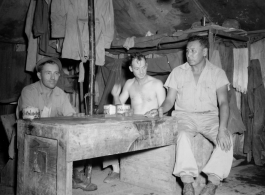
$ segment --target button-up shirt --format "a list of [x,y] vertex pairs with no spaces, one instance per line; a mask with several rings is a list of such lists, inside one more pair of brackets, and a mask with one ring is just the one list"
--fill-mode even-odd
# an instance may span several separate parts
[[218,114],[217,99],[217,90],[221,87],[227,85],[228,87],[229,82],[225,73],[222,69],[212,64],[206,59],[206,65],[203,70],[200,76],[197,84],[196,84],[191,67],[188,63],[186,63],[173,69],[168,78],[164,86],[167,88],[169,87],[177,90],[177,95],[175,103],[175,111],[198,112],[203,112],[212,111]]
[[45,105],[44,98],[44,94],[41,87],[40,81],[37,82],[27,86],[22,90],[20,99],[19,100],[19,110],[20,112],[23,108],[30,107],[34,107],[39,108],[41,114],[45,106],[51,108],[51,110],[50,117],[63,116],[70,116],[74,114],[75,112],[66,94],[63,90],[58,87],[55,87],[51,93],[50,102],[48,102],[48,105]]

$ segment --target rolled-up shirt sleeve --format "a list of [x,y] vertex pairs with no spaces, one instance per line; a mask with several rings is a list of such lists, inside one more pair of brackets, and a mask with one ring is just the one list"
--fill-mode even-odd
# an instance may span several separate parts
[[173,70],[168,77],[164,85],[164,87],[168,89],[168,88],[172,88],[178,91],[178,82],[177,77],[179,70],[180,69],[177,68],[173,69]]
[[229,91],[229,86],[230,84],[225,72],[223,71],[225,70],[220,70],[216,76],[217,79],[216,84],[216,89],[220,89],[219,88],[224,86],[227,85]]

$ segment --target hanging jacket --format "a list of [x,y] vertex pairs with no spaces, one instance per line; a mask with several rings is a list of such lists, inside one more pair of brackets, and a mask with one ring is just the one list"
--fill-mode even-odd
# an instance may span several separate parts
[[[53,38],[60,38],[64,37],[64,41],[62,51],[62,58],[68,58],[76,60],[82,60],[82,62],[86,62],[88,60],[90,47],[89,42],[88,19],[88,7],[87,0],[53,0],[51,6],[51,34]],[[114,14],[112,0],[96,0],[95,3],[95,34],[96,56],[96,65],[105,65],[105,48],[110,48],[111,43],[114,37]]]
[[265,164],[265,126],[264,128],[265,122],[265,91],[262,79],[260,61],[256,59],[251,61],[248,72],[249,79],[248,82],[248,87],[247,94],[243,96],[243,100],[242,103],[243,107],[242,112],[243,119],[247,128],[245,135],[244,146],[244,152],[247,153],[252,152],[255,164],[261,166]]

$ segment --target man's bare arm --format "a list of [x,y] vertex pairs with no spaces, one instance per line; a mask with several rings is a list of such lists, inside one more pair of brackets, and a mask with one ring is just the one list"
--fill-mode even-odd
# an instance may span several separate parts
[[[164,101],[161,106],[162,108],[163,106],[163,113],[165,113],[169,111],[173,106],[175,102],[177,94],[177,90],[173,89],[174,88],[169,88],[168,93],[165,100]],[[149,110],[146,114],[145,112],[145,116],[149,117],[153,117],[158,115],[158,109],[154,109],[150,111]]]
[[113,95],[115,105],[116,104],[124,104],[127,100],[129,98],[129,94],[130,80],[127,80],[122,90],[122,92],[120,95],[121,89],[121,84],[115,84],[113,87],[111,94]]
[[156,85],[156,94],[159,108],[161,106],[165,99],[166,95],[165,90],[163,86],[163,83],[159,80]]
[[229,112],[228,97],[228,92],[227,85],[223,86],[218,89],[217,90],[217,97],[219,105],[220,119],[218,136],[217,137],[217,142],[221,148],[223,150],[227,151],[231,148],[232,144],[230,138],[229,132],[227,129],[228,120],[229,116]]
[[161,106],[162,108],[163,106],[163,113],[165,113],[169,111],[173,106],[175,102],[177,95],[177,90],[169,87],[168,92],[168,93],[165,100]]

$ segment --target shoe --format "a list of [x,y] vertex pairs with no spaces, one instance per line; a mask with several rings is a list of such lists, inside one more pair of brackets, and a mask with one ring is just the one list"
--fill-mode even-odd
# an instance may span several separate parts
[[72,183],[72,188],[75,189],[79,188],[85,191],[92,191],[97,190],[97,186],[95,184],[91,183],[91,178],[89,179],[86,177],[83,171],[74,170],[73,174]]
[[112,183],[116,181],[120,180],[120,174],[112,171],[110,171],[108,175],[104,180],[103,182],[106,183]]
[[195,191],[193,186],[192,183],[184,183],[183,194],[184,195],[195,195]]
[[218,187],[218,185],[215,185],[211,182],[209,182],[202,190],[200,194],[201,195],[215,195],[216,190]]
[[94,183],[89,183],[87,184],[83,182],[77,182],[74,178],[72,181],[72,187],[73,189],[77,189],[79,188],[83,190],[84,191],[93,191],[97,190],[97,185],[93,184]]

